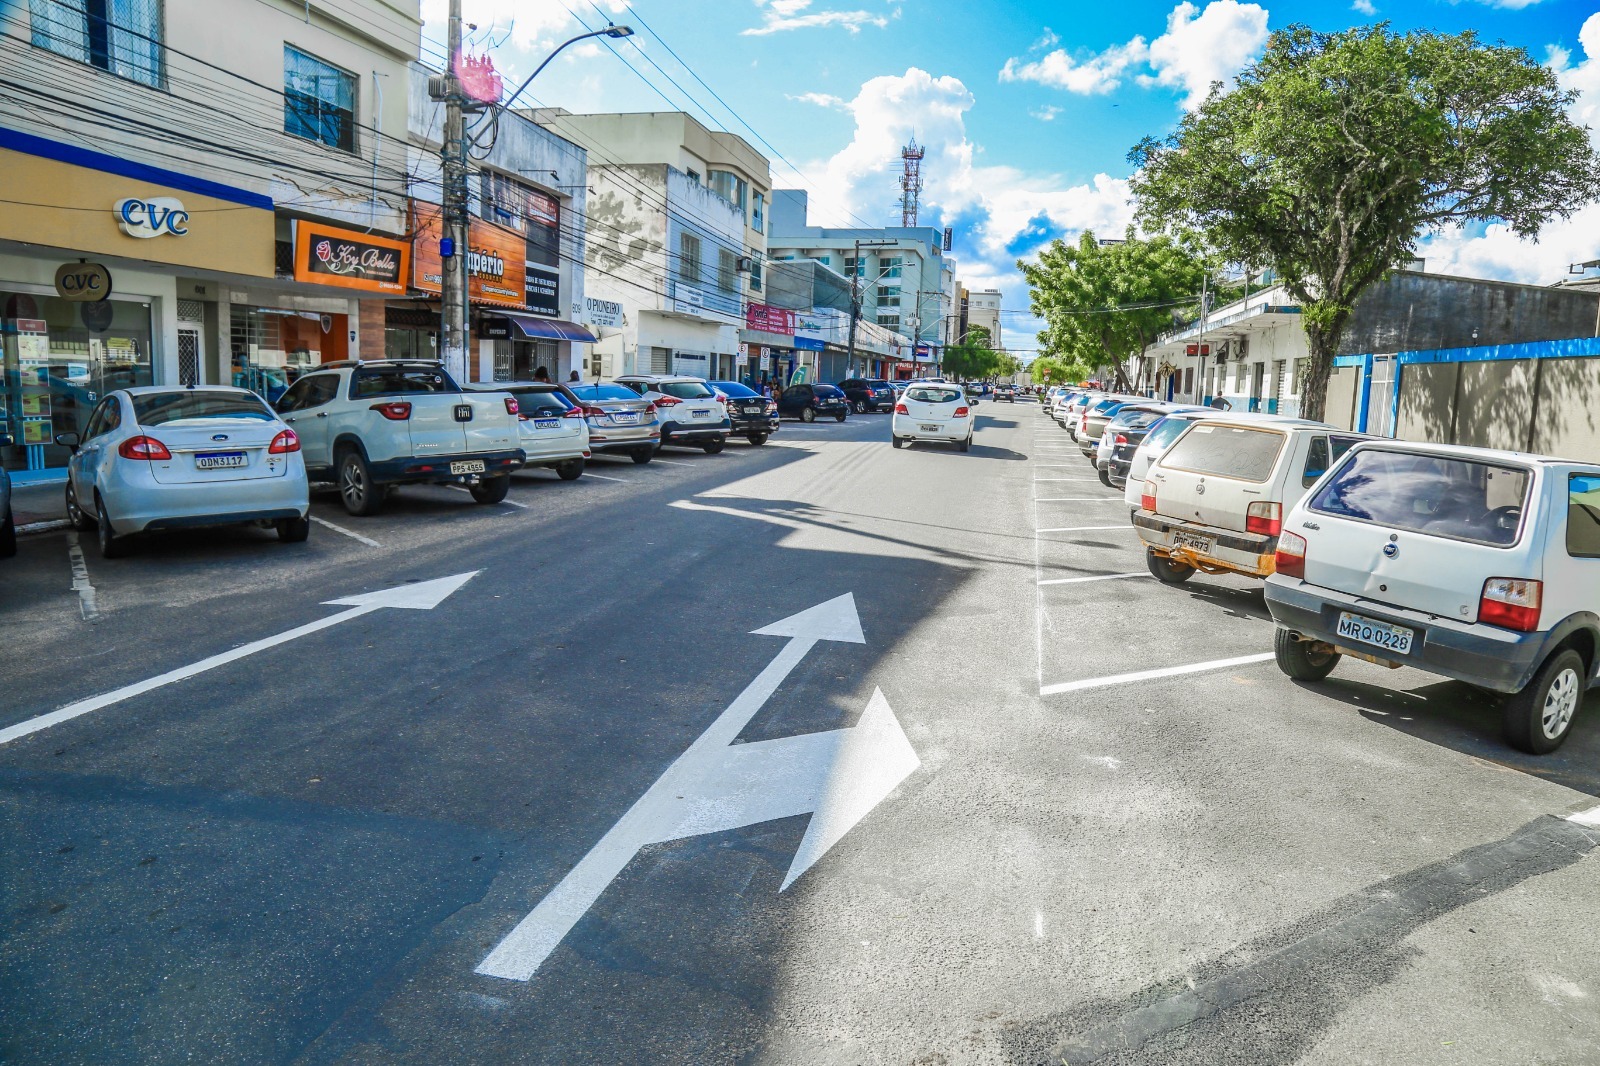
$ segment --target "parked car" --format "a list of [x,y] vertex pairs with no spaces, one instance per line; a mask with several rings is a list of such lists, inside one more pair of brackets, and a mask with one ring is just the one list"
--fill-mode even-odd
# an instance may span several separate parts
[[1107,424],[1100,434],[1093,460],[1101,482],[1109,487],[1122,487],[1111,478],[1111,464],[1117,448],[1129,448],[1133,434],[1141,439],[1147,429],[1169,414],[1188,409],[1162,402],[1145,401],[1125,404]]
[[1080,412],[1074,438],[1085,457],[1093,457],[1097,449],[1100,435],[1108,422],[1128,403],[1145,402],[1141,397],[1120,396],[1109,396],[1087,405]]
[[998,402],[1002,400],[1012,403],[1016,403],[1017,391],[1015,385],[1005,384],[1001,384],[995,388],[995,401]]
[[896,449],[917,440],[954,442],[963,453],[969,451],[974,434],[974,417],[971,403],[959,385],[941,384],[913,384],[896,404],[891,420],[892,443]]
[[307,469],[312,481],[334,481],[346,512],[360,517],[378,514],[391,487],[418,483],[467,485],[477,503],[499,503],[509,491],[510,473],[524,464],[516,399],[504,392],[465,392],[436,360],[351,360],[324,364],[296,380],[275,403],[278,412],[299,436]]
[[1088,406],[1105,398],[1105,394],[1094,390],[1082,390],[1068,393],[1057,399],[1053,409],[1054,416],[1071,438],[1076,439],[1077,430],[1083,410]]
[[560,385],[536,382],[471,383],[465,387],[470,392],[507,393],[517,400],[519,437],[525,457],[524,468],[539,467],[553,469],[562,480],[575,480],[581,476],[590,457],[589,428],[585,419],[583,405]]
[[771,435],[778,431],[780,424],[777,403],[765,397],[739,382],[717,380],[708,382],[723,398],[730,422],[732,434],[742,435],[754,446],[764,445]]
[[1224,414],[1191,423],[1150,469],[1142,489],[1140,509],[1131,516],[1135,529],[1147,548],[1147,564],[1152,574],[1165,583],[1178,584],[1188,580],[1197,569],[1209,573],[1232,572],[1260,579],[1272,574],[1282,517],[1346,450],[1367,437],[1317,423],[1286,419],[1238,419]]
[[300,438],[256,393],[225,386],[147,386],[111,391],[96,404],[82,431],[57,434],[56,443],[70,449],[65,497],[68,520],[80,531],[97,530],[101,554],[109,559],[125,555],[131,535],[175,529],[254,523],[270,524],[283,542],[304,542],[309,534],[309,487]]
[[849,408],[845,394],[835,386],[821,383],[802,383],[789,386],[782,392],[777,401],[780,416],[794,418],[809,423],[820,417],[831,416],[841,423],[846,419]]
[[[14,557],[17,551],[16,527],[12,505],[12,484],[8,472],[0,465],[0,558]],[[0,447],[10,447],[14,439],[8,435],[0,435]]]
[[1108,475],[1113,486],[1124,489],[1124,501],[1136,509],[1139,505],[1143,484],[1149,467],[1186,428],[1189,422],[1208,417],[1216,417],[1216,412],[1201,408],[1186,408],[1170,412],[1142,429],[1120,430],[1121,442],[1115,442],[1108,468]]
[[1386,440],[1359,444],[1287,516],[1265,598],[1278,627],[1274,646],[1278,665],[1290,677],[1311,682],[1325,677],[1345,654],[1391,666],[1408,665],[1504,695],[1501,727],[1510,745],[1537,755],[1553,751],[1565,741],[1600,661],[1600,621],[1596,617],[1596,592],[1600,587],[1600,466],[1520,453]]
[[862,414],[892,407],[895,401],[895,392],[889,382],[884,380],[852,378],[838,383],[836,387],[844,393],[854,413]]
[[653,458],[659,443],[661,432],[656,406],[632,389],[613,382],[575,383],[565,386],[571,396],[583,405],[584,419],[589,428],[589,446],[592,453],[609,453],[626,454],[637,464],[646,464]]
[[670,445],[701,448],[708,454],[719,453],[724,447],[732,428],[727,411],[704,378],[677,375],[629,375],[617,377],[616,381],[654,404],[660,424],[659,448]]

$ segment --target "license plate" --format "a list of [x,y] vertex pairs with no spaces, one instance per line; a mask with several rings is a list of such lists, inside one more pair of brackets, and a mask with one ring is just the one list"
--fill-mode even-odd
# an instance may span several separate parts
[[485,461],[480,460],[470,460],[466,461],[453,461],[450,465],[450,473],[455,474],[464,474],[483,473],[486,469]]
[[763,413],[763,407],[759,406],[748,406],[743,408],[744,414],[757,415]]
[[1174,531],[1174,546],[1189,549],[1204,554],[1210,554],[1214,548],[1214,538],[1207,537],[1183,531]]
[[202,470],[243,467],[247,465],[247,458],[244,452],[232,452],[230,453],[217,453],[199,454],[195,456],[195,467]]
[[639,420],[639,415],[635,412],[618,412],[611,415],[612,423],[619,425],[636,425]]
[[561,428],[561,423],[560,419],[533,419],[535,428],[549,430]]
[[936,432],[940,431],[941,427],[935,424],[920,424],[919,429],[924,432]]
[[705,410],[694,410],[690,412],[692,417],[697,419],[710,418],[713,412]]
[[1376,646],[1400,654],[1410,653],[1414,630],[1372,620],[1347,612],[1341,612],[1335,632],[1340,636]]

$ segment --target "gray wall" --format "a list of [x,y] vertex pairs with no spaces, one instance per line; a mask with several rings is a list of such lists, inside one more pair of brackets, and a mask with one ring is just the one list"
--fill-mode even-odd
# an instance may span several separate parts
[[1355,427],[1362,370],[1358,367],[1335,367],[1331,373],[1327,389],[1324,419],[1328,423],[1348,429]]
[[1407,365],[1402,368],[1397,438],[1527,451],[1587,461],[1600,461],[1600,357]]
[[[1555,288],[1397,271],[1370,288],[1357,303],[1340,348],[1340,354],[1390,353],[1600,336],[1600,293],[1569,288]],[[1480,333],[1475,341],[1471,334],[1475,327]]]

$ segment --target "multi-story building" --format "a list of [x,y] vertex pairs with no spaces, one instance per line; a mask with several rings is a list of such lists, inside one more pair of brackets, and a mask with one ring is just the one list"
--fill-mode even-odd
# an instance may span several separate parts
[[685,113],[573,114],[558,108],[527,112],[539,125],[586,148],[588,155],[586,305],[604,304],[609,313],[605,322],[589,317],[596,330],[594,373],[608,377],[627,372],[687,373],[720,378],[748,374],[740,339],[747,302],[760,302],[763,290],[770,180],[769,161],[739,136],[709,129]]
[[0,334],[5,370],[0,386],[0,431],[18,442],[0,450],[0,460],[24,481],[61,477],[68,451],[52,443],[58,433],[81,430],[97,398],[113,388],[147,383],[240,382],[274,395],[298,366],[383,348],[382,298],[405,293],[408,268],[407,79],[420,42],[419,0],[133,0],[84,4],[65,0],[20,0],[0,5],[0,58],[8,72],[7,105],[0,116]]
[[[918,373],[938,364],[940,352],[949,337],[946,321],[954,310],[954,280],[942,251],[940,231],[932,227],[892,227],[877,229],[834,229],[808,225],[808,196],[804,190],[774,190],[769,252],[774,260],[812,259],[841,272],[855,284],[862,319],[911,338]],[[889,367],[873,365],[873,359],[862,358],[851,374],[894,376]],[[909,368],[899,376],[912,376]]]
[[1001,319],[1002,295],[998,289],[971,290],[968,295],[967,325],[968,329],[975,326],[988,331],[988,346],[996,350],[1004,348]]

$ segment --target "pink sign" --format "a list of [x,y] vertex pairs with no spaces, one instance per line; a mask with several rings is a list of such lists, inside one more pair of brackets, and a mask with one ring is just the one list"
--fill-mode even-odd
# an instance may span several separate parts
[[797,314],[793,311],[760,304],[750,304],[747,308],[747,325],[749,329],[771,333],[792,335],[795,331],[797,323]]

